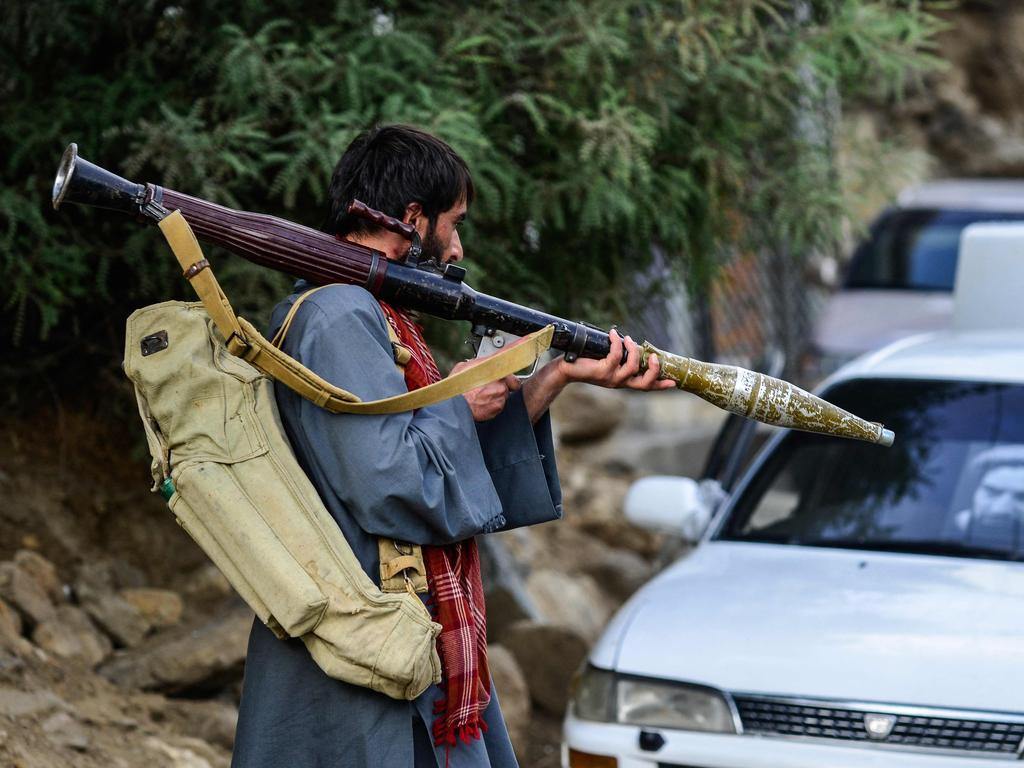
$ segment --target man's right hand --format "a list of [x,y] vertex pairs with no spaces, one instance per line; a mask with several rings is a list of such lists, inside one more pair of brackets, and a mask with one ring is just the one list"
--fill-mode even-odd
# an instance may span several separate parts
[[[505,407],[509,393],[518,390],[521,385],[520,381],[515,375],[509,375],[502,379],[488,383],[477,388],[467,391],[463,396],[468,403],[475,422],[487,421],[497,416]],[[456,373],[475,364],[479,360],[471,360],[458,363],[452,368],[451,375]]]

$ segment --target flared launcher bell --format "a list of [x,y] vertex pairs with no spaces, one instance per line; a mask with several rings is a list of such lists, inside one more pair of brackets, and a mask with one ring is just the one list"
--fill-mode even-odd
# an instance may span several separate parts
[[53,186],[52,201],[54,209],[58,209],[63,202],[71,202],[109,209],[134,215],[140,213],[146,201],[146,185],[131,182],[80,157],[76,143],[71,143],[64,152]]

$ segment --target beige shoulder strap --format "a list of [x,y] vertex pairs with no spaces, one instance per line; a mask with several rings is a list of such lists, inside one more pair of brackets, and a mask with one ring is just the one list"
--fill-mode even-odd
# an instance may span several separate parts
[[161,220],[159,225],[184,272],[222,335],[230,352],[248,361],[255,367],[317,405],[335,413],[389,414],[426,407],[504,377],[528,366],[549,347],[553,333],[553,325],[525,337],[501,351],[438,382],[410,392],[371,402],[363,402],[357,396],[330,383],[283,352],[263,337],[251,323],[236,315],[213,274],[190,227],[178,210]]
[[[334,284],[327,284],[310,289],[298,297],[289,310],[281,326],[271,341],[272,345],[280,349],[284,341],[299,308],[306,299],[322,289]],[[411,351],[401,343],[396,331],[390,322],[384,320],[395,357],[396,366],[403,375],[405,366],[411,357]]]

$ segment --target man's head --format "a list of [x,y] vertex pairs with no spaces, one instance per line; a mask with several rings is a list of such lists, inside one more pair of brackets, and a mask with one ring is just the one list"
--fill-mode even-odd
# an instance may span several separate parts
[[323,228],[326,233],[359,239],[377,234],[380,230],[370,222],[350,215],[346,208],[356,199],[391,216],[416,225],[422,237],[424,256],[442,261],[462,259],[461,243],[456,228],[474,198],[475,190],[466,164],[450,146],[434,136],[409,126],[392,125],[375,128],[357,137],[348,147],[336,166],[329,189],[329,216]]
[[979,472],[981,478],[972,498],[972,516],[975,521],[982,522],[1008,518],[1019,523],[1024,523],[1024,446],[1001,446],[979,454],[972,463]]

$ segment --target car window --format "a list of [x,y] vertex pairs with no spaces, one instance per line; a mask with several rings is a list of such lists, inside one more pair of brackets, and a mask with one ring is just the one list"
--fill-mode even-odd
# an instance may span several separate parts
[[892,288],[952,291],[955,276],[960,236],[967,225],[983,221],[1024,221],[1024,213],[959,210],[937,210],[913,209],[894,211],[882,217],[873,228],[871,236],[855,251],[845,285],[849,288]]
[[825,394],[828,399],[853,412],[869,414],[895,430],[897,440],[892,448],[806,433],[789,433],[737,499],[719,537],[724,539],[1015,559],[1024,559],[1024,386],[977,383],[862,380],[842,383]]

